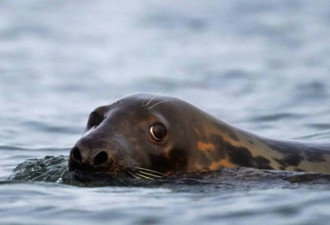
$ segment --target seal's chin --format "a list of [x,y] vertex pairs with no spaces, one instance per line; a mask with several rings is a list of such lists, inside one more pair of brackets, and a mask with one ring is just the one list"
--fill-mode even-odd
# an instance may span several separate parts
[[69,170],[72,174],[74,178],[80,181],[85,181],[106,180],[114,180],[124,178],[135,178],[131,175],[135,173],[130,172],[131,169],[122,165],[118,165],[104,166],[93,167],[88,165],[80,165],[82,164],[76,162],[75,160],[69,159],[68,166]]
[[122,176],[119,176],[112,173],[96,172],[88,172],[77,170],[72,171],[73,175],[72,173],[74,179],[85,182],[104,181],[109,181],[114,180],[120,178],[122,178]]
[[169,175],[153,170],[136,166],[125,167],[123,166],[118,166],[110,168],[105,168],[97,170],[94,168],[87,167],[83,167],[75,162],[69,159],[69,169],[73,174],[73,178],[83,181],[99,180],[125,178],[131,178],[141,180],[153,180],[166,177]]
[[69,171],[71,171],[73,178],[78,180],[81,181],[86,182],[98,180],[104,181],[105,180],[111,180],[116,178],[123,177],[123,176],[110,171],[111,172],[103,170],[99,171],[98,171],[94,169],[86,168],[76,167],[75,163],[72,163],[70,160],[69,163]]

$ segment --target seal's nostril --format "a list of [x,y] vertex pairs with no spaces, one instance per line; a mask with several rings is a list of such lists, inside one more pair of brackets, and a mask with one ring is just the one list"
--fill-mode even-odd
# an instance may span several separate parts
[[94,159],[94,163],[95,165],[99,165],[104,163],[107,162],[108,158],[108,154],[106,152],[102,151],[99,153],[98,153]]
[[81,162],[82,158],[81,159],[81,154],[79,148],[75,147],[72,149],[72,155],[73,159],[75,159],[77,161]]

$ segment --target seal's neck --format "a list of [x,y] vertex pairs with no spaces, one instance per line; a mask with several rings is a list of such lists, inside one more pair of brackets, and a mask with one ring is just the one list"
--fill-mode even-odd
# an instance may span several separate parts
[[235,127],[208,114],[204,119],[201,127],[195,128],[195,133],[196,137],[192,140],[197,140],[196,143],[192,143],[192,148],[196,147],[195,155],[187,167],[189,171],[198,169],[203,170],[215,170],[222,167],[227,167],[231,168],[238,167],[250,167],[262,169],[288,170],[293,171],[304,171],[325,173],[330,174],[330,145],[314,144],[307,144],[298,142],[286,141],[279,141],[261,137]]

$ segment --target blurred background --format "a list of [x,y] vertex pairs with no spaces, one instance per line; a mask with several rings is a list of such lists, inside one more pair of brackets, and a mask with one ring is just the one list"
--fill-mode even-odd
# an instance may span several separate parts
[[187,0],[149,1],[145,0],[131,1],[85,1],[1,0],[0,7],[0,145],[35,147],[70,147],[82,133],[89,113],[97,106],[108,104],[125,95],[140,92],[149,92],[179,97],[235,125],[262,135],[278,138],[322,141],[329,140],[330,99],[329,95],[330,75],[330,2],[326,0],[313,1],[305,0],[255,0],[251,1],[239,0],[197,1]]
[[[234,169],[235,179],[223,180],[219,183],[187,181],[173,186],[109,187],[81,188],[69,182],[63,184],[64,174],[67,170],[67,159],[70,149],[82,134],[89,114],[96,107],[111,103],[121,97],[132,93],[147,92],[179,97],[236,126],[270,138],[296,140],[306,142],[330,142],[330,0],[288,0],[171,0],[161,1],[147,0],[121,1],[103,0],[92,1],[82,0],[0,0],[0,224],[109,224],[181,224],[264,224],[328,224],[330,195],[328,180],[322,181],[323,187],[315,185],[309,176],[300,183],[291,183],[285,179],[278,183],[269,174],[264,181],[252,180],[250,184],[243,179],[245,175]],[[13,168],[25,161],[17,170],[27,182],[8,181],[8,176],[13,175]],[[36,176],[55,176],[56,182],[31,182]]]

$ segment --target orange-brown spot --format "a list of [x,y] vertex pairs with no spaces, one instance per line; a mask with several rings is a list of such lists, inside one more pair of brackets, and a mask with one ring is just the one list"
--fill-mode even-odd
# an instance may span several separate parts
[[213,144],[207,143],[206,143],[199,141],[198,143],[197,141],[197,146],[200,151],[204,152],[211,151],[215,151],[215,146]]
[[227,160],[229,159],[224,159],[222,160],[221,160],[217,162],[212,162],[209,168],[211,170],[215,170],[221,167],[229,168],[233,168],[237,166],[229,161]]
[[170,159],[171,158],[170,154],[171,156],[171,148],[167,147],[169,148],[167,148],[164,150],[164,154],[165,158]]

